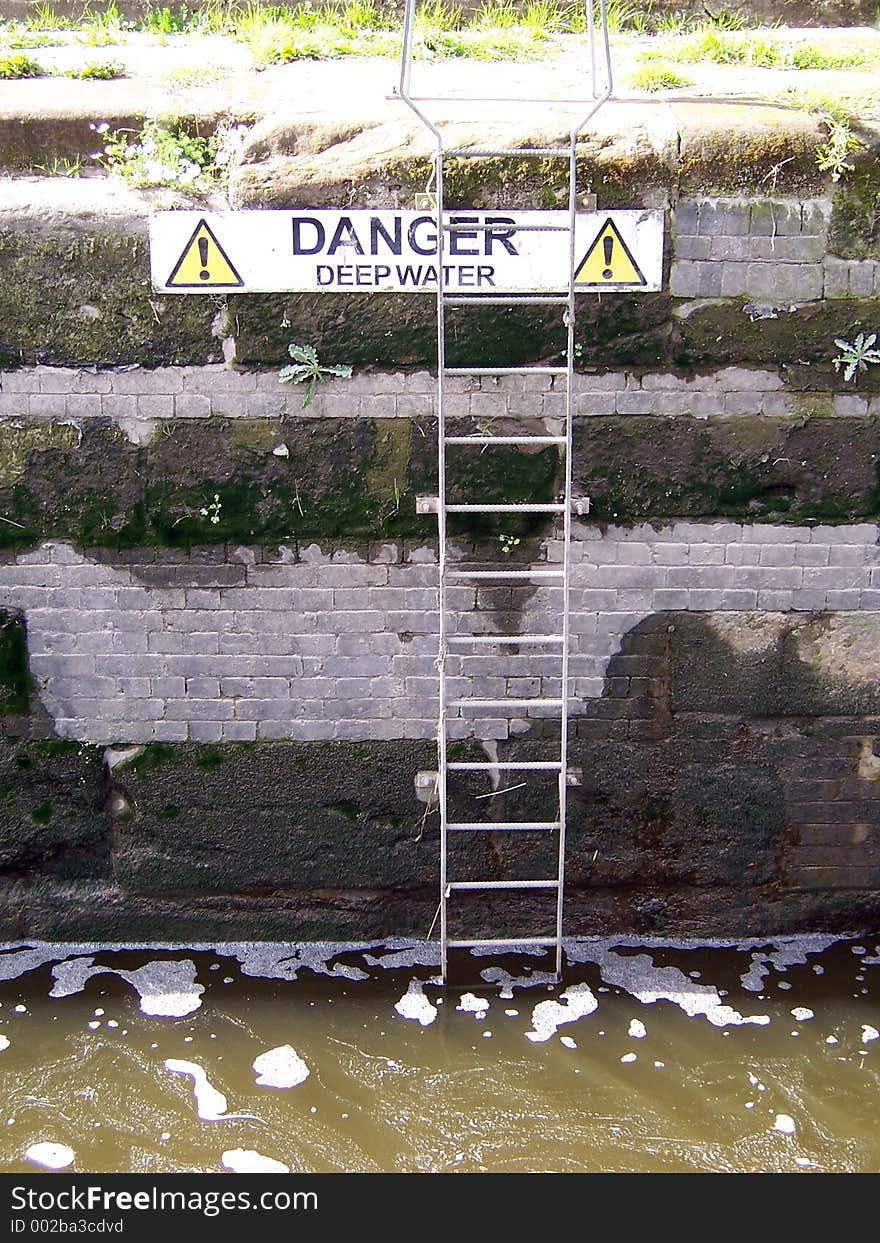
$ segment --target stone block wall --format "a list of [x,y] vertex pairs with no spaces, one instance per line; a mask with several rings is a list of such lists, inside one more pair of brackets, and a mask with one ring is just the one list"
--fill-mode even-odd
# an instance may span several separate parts
[[[87,296],[65,284],[69,306],[20,351],[0,355],[0,784],[0,929],[21,936],[368,936],[427,931],[436,906],[437,814],[416,796],[414,774],[433,765],[437,709],[437,551],[433,520],[417,517],[413,498],[435,486],[435,382],[429,371],[432,307],[388,302],[380,313],[344,298],[330,317],[316,299],[251,299],[221,309],[142,304],[95,268]],[[575,400],[574,477],[594,507],[573,525],[571,761],[585,773],[570,799],[567,929],[571,934],[623,930],[712,935],[868,927],[880,914],[880,699],[876,693],[880,634],[880,383],[871,369],[849,384],[833,369],[834,337],[874,327],[880,267],[874,244],[843,244],[838,199],[671,197],[667,291],[638,300],[584,299]],[[557,733],[558,659],[515,638],[558,630],[559,590],[539,579],[522,585],[465,583],[450,590],[459,633],[510,635],[503,648],[449,657],[450,693],[536,701],[510,717],[463,711],[449,724],[456,755],[489,760],[544,758]],[[447,413],[458,431],[560,431],[566,396],[556,377],[493,375],[452,380]],[[558,569],[562,551],[557,529],[540,523],[456,528],[453,555],[462,567]],[[480,447],[461,459],[460,496],[552,500],[563,476],[555,450],[509,453],[498,468]],[[545,819],[552,788],[539,780],[500,791],[498,771],[457,778],[450,794],[462,819]],[[506,364],[558,358],[558,318],[535,322],[522,310],[461,337]],[[462,848],[458,861],[471,878],[545,875],[551,846],[496,832]],[[289,339],[314,341],[324,362],[356,361],[354,376],[320,385],[306,410],[300,389],[279,384],[276,365]],[[502,898],[489,923],[501,933],[541,912]],[[61,330],[73,321],[101,328],[93,350]]]

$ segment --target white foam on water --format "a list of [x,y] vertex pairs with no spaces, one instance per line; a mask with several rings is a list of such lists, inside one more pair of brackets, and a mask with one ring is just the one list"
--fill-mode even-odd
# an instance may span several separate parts
[[[614,952],[614,948],[631,944],[626,941],[598,941],[574,943],[567,948],[570,962],[592,962],[599,966],[604,982],[620,987],[644,1004],[652,1004],[659,1000],[667,1000],[678,1006],[690,1017],[701,1015],[714,1025],[720,1027],[745,1024],[766,1025],[771,1021],[768,1015],[745,1016],[722,1002],[715,987],[696,983],[677,967],[657,967],[648,953],[625,956]],[[642,942],[633,942],[638,947]]]
[[134,969],[128,969],[96,964],[94,955],[60,962],[52,970],[55,983],[49,993],[50,997],[61,998],[80,992],[91,977],[101,974],[114,974],[129,983],[138,993],[141,1012],[152,1017],[185,1017],[200,1008],[204,986],[196,982],[196,968],[192,959],[170,960],[156,960]]
[[[838,936],[823,934],[811,934],[803,936],[788,938],[782,938],[767,943],[771,948],[752,953],[750,969],[741,978],[742,985],[747,991],[762,992],[763,981],[773,968],[784,973],[789,966],[806,964],[809,955],[821,952],[844,938]],[[791,987],[786,982],[785,987]]]
[[574,1050],[578,1047],[575,1041],[572,1037],[566,1035],[560,1036],[560,1043],[566,1048]]
[[632,1063],[637,1060],[637,1055],[634,1053],[629,1053],[624,1055],[620,1058],[620,1062],[624,1064]]
[[790,1012],[795,1019],[799,1022],[807,1021],[814,1018],[814,1011],[806,1007],[795,1007]]
[[792,1135],[796,1132],[796,1124],[793,1118],[786,1114],[777,1114],[773,1125],[773,1129],[783,1134]]
[[825,1039],[825,1043],[829,1045],[837,1045],[838,1041],[837,1037],[830,1035]]
[[355,946],[337,942],[303,944],[255,943],[235,943],[217,944],[210,947],[219,955],[236,958],[241,966],[242,973],[250,977],[279,979],[294,981],[300,972],[307,969],[316,974],[352,980],[361,980],[369,978],[369,974],[358,967],[337,963],[330,965],[332,959],[342,953],[350,953]]
[[480,1018],[484,1017],[488,1012],[490,1004],[489,1000],[485,998],[477,996],[470,992],[465,992],[461,996],[456,1009],[461,1012],[467,1013],[471,1013]]
[[525,1033],[527,1038],[534,1043],[544,1043],[552,1037],[561,1025],[575,1022],[581,1018],[594,1012],[598,1007],[598,1000],[586,982],[571,986],[561,993],[558,1000],[549,1000],[538,1003],[533,1010],[531,1020],[533,1029]]
[[548,953],[548,947],[541,947],[528,943],[521,943],[514,940],[508,943],[485,946],[470,947],[469,954],[476,958],[496,955],[500,953],[507,953],[516,954],[518,958],[522,956],[543,957]]
[[767,956],[761,953],[756,953],[751,955],[751,964],[749,970],[740,976],[743,989],[757,993],[761,993],[763,986],[763,982],[770,970]]
[[863,1025],[861,1031],[861,1043],[867,1043],[875,1040],[880,1039],[880,1031],[876,1028],[870,1025]]
[[508,1017],[516,1017],[520,1014],[519,1010],[510,1008],[512,1009],[505,1009],[504,1013]]
[[75,1151],[65,1144],[53,1142],[39,1142],[27,1148],[24,1154],[26,1159],[33,1163],[49,1169],[58,1170],[66,1168],[72,1164],[75,1159]]
[[224,1168],[234,1173],[290,1173],[289,1167],[282,1163],[252,1150],[238,1148],[222,1152],[221,1161]]
[[0,1034],[0,1052],[4,1051],[10,1047],[10,1040],[4,1035]]
[[394,1009],[403,1018],[407,1020],[415,1020],[423,1027],[427,1026],[434,1022],[437,1016],[438,1010],[424,994],[422,982],[417,979],[412,979],[406,992],[395,1004]]
[[555,974],[547,972],[536,972],[526,975],[513,976],[503,968],[493,966],[480,971],[480,977],[489,984],[500,986],[499,998],[504,999],[513,999],[514,989],[556,984],[557,978]]
[[172,1073],[185,1075],[193,1078],[193,1092],[198,1118],[207,1121],[236,1120],[249,1120],[262,1121],[249,1114],[227,1114],[227,1097],[211,1084],[204,1069],[196,1063],[179,1059],[166,1059],[164,1063],[165,1068]]
[[31,947],[11,947],[0,953],[0,980],[5,981],[15,979],[28,972],[39,968],[45,964],[71,955],[92,952],[95,947],[86,945],[54,944],[45,943]]
[[630,1021],[628,1031],[628,1035],[633,1038],[640,1039],[644,1038],[647,1034],[647,1030],[643,1022],[635,1018]]
[[260,1086],[265,1086],[280,1089],[288,1089],[299,1085],[309,1077],[310,1071],[306,1063],[290,1045],[282,1045],[271,1049],[257,1057],[252,1064],[253,1068],[257,1073],[256,1083]]
[[380,947],[389,951],[378,957],[369,953],[364,953],[364,960],[368,965],[377,966],[383,969],[395,969],[422,966],[434,968],[440,965],[440,948],[438,943],[410,941],[389,940]]

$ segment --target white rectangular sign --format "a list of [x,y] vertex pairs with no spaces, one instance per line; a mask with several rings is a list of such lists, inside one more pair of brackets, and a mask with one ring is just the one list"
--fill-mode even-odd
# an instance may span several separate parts
[[[267,292],[434,292],[438,278],[436,221],[431,213],[408,210],[338,210],[298,209],[213,213],[170,211],[154,213],[150,219],[151,275],[154,289],[168,293]],[[449,212],[442,261],[444,287],[450,294],[564,293],[568,290],[570,255],[567,211],[491,211],[462,209]],[[575,285],[578,292],[647,292],[661,289],[664,221],[661,211],[613,210],[578,214],[575,236]]]

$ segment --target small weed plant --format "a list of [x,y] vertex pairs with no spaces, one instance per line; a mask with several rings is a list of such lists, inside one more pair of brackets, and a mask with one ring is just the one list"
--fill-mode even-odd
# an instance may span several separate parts
[[80,158],[77,156],[71,159],[59,157],[55,157],[35,166],[35,171],[43,176],[76,178],[80,177],[82,172]]
[[125,76],[125,68],[121,63],[110,61],[95,62],[68,70],[66,76],[73,78],[87,80],[108,80],[117,79]]
[[204,506],[200,508],[199,512],[202,517],[207,517],[212,525],[218,525],[220,521],[220,516],[222,508],[222,504],[219,493],[215,493],[212,500]]
[[305,384],[305,393],[303,401],[303,409],[307,408],[312,402],[318,384],[326,382],[330,377],[349,378],[352,373],[352,367],[348,365],[321,365],[315,347],[291,343],[287,349],[294,362],[282,368],[279,374],[279,380],[284,383]]
[[0,79],[22,79],[43,76],[44,71],[40,65],[28,56],[23,54],[15,54],[10,56],[0,57]]
[[216,158],[220,144],[218,134],[207,137],[191,134],[179,127],[173,127],[151,119],[138,134],[125,130],[107,133],[105,127],[97,126],[95,131],[106,136],[103,150],[92,154],[107,170],[134,186],[172,186],[195,192],[204,192],[214,183],[217,173]]
[[864,148],[865,144],[851,132],[848,122],[828,114],[823,114],[822,119],[827,131],[827,139],[816,152],[818,170],[830,173],[832,181],[838,182],[845,173],[853,171],[854,166],[849,157],[857,151]]
[[878,332],[866,334],[860,331],[852,342],[842,339],[835,339],[835,345],[842,351],[833,361],[836,370],[843,371],[845,381],[856,380],[859,373],[866,372],[869,365],[880,365],[880,349],[876,348],[878,337]]

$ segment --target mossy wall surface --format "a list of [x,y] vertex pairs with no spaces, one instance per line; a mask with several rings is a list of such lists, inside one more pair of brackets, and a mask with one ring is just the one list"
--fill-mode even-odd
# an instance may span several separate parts
[[[432,420],[288,418],[272,421],[240,419],[180,420],[161,429],[149,446],[133,446],[119,430],[90,420],[79,437],[57,437],[49,424],[43,426],[44,442],[29,429],[5,428],[6,468],[0,476],[0,545],[13,552],[54,537],[80,546],[185,548],[195,544],[292,544],[322,540],[353,542],[398,538],[436,539],[436,519],[415,513],[415,497],[436,487],[436,426]],[[702,420],[689,417],[625,416],[576,420],[574,470],[578,492],[591,497],[591,518],[600,523],[662,522],[675,517],[732,517],[771,522],[847,522],[876,518],[880,510],[880,419],[827,417],[819,398],[805,397],[803,418],[734,417]],[[495,502],[552,500],[563,485],[562,466],[554,448],[529,453],[509,447],[459,454],[449,498],[466,501],[476,496]],[[451,533],[495,538],[499,531],[522,536],[548,530],[545,516],[452,516]],[[453,420],[449,432],[473,432],[472,424]],[[288,449],[284,456],[272,452],[279,443]]]
[[873,420],[834,419],[818,413],[798,419],[741,416],[725,420],[643,417],[584,420],[577,425],[575,444],[575,474],[584,494],[591,497],[591,515],[595,521],[617,522],[654,521],[666,516],[729,516],[747,520],[801,523],[805,521],[843,522],[876,516],[880,502],[877,465],[880,460],[880,424]]

